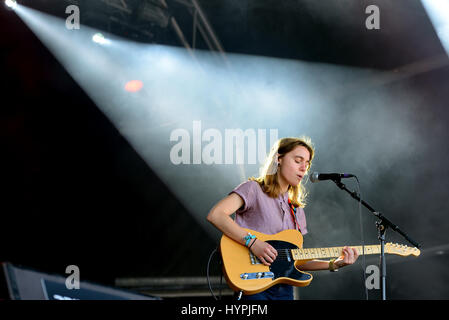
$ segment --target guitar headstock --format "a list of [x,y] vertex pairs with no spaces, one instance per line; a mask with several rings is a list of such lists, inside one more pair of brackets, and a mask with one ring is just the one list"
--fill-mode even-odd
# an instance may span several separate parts
[[420,255],[420,251],[418,248],[414,247],[408,247],[408,246],[395,243],[386,243],[385,246],[385,251],[386,253],[395,254],[402,256],[407,256],[412,255],[416,257]]

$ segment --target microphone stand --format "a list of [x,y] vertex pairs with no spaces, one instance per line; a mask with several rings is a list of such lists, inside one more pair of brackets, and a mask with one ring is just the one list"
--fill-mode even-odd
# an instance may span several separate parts
[[402,235],[405,239],[415,247],[420,248],[420,244],[419,244],[413,240],[404,232],[396,225],[394,224],[379,212],[375,210],[367,203],[363,200],[361,200],[357,192],[348,190],[345,185],[341,182],[341,178],[330,179],[334,181],[339,188],[349,193],[351,196],[353,198],[362,204],[379,219],[376,223],[376,227],[378,231],[378,238],[380,241],[381,252],[380,256],[381,276],[382,300],[386,300],[386,274],[385,251],[385,233],[387,228],[390,228]]

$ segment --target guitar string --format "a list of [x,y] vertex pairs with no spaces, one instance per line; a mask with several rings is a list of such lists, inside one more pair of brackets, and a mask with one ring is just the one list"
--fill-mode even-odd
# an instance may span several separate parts
[[[340,252],[343,247],[331,247],[333,248],[329,248],[329,253],[325,252],[320,252],[323,250],[316,250],[319,252],[310,252],[300,251],[295,254],[292,250],[302,250],[300,249],[288,249],[284,248],[278,249],[274,248],[278,251],[278,255],[277,258],[288,260],[288,258],[293,259],[294,255],[306,257],[311,258],[316,258],[335,257],[340,255]],[[370,249],[366,250],[367,249],[365,246],[365,251],[371,251]],[[331,253],[334,251],[339,252],[338,254],[334,253]]]
[[[326,252],[321,252],[321,250],[317,250],[314,252],[307,252],[302,250],[313,250],[314,248],[307,249],[293,248],[295,249],[285,248],[278,248],[274,247],[278,252],[277,259],[284,260],[295,260],[293,256],[300,256],[300,258],[306,259],[312,258],[313,259],[317,258],[336,257],[340,256],[343,247],[333,247],[327,248],[331,254],[329,254]],[[371,253],[376,254],[380,249],[376,244],[371,246],[365,246],[365,253]],[[294,250],[298,251],[295,253],[292,251]],[[337,254],[331,252],[338,252]],[[359,246],[353,246],[358,248]],[[298,259],[296,260],[302,260]]]
[[[311,257],[312,258],[317,258],[332,257],[337,256],[336,254],[318,253],[299,253],[295,254],[292,252],[286,252],[286,250],[290,250],[292,249],[277,249],[275,248],[278,252],[277,258],[285,258],[285,259],[289,258],[293,259],[293,257],[294,255]],[[298,249],[294,249],[292,250],[297,250]]]

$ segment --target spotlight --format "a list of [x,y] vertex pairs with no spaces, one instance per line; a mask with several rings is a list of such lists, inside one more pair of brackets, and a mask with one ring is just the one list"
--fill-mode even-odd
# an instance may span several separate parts
[[125,86],[125,90],[129,92],[136,92],[140,90],[143,86],[143,82],[139,80],[132,80],[128,82],[127,82]]
[[17,6],[17,1],[15,0],[5,0],[5,5],[10,8],[13,9],[15,9]]
[[100,33],[96,33],[94,36],[93,34],[92,41],[99,44],[104,45],[109,43],[109,39],[108,41],[103,35],[103,34]]

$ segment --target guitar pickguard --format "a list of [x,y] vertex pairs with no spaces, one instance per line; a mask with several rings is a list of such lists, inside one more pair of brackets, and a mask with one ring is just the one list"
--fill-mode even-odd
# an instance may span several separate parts
[[312,278],[309,274],[304,273],[296,269],[294,265],[294,261],[291,255],[291,249],[297,249],[298,247],[291,243],[283,241],[275,240],[269,240],[265,242],[267,242],[277,250],[278,254],[277,258],[274,261],[269,267],[270,271],[274,274],[273,280],[283,277],[290,278],[296,280],[304,281],[308,280]]

